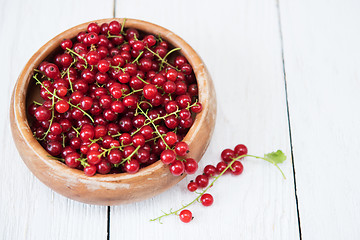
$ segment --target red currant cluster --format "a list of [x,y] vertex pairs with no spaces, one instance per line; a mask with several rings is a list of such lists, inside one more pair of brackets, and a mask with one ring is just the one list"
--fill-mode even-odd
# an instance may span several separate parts
[[[203,174],[199,175],[195,178],[195,181],[191,180],[187,187],[190,192],[195,192],[199,188],[205,188],[208,186],[210,178],[221,174],[222,175],[228,172],[232,173],[234,175],[240,175],[243,171],[243,166],[241,162],[235,159],[239,157],[246,155],[248,151],[246,146],[242,144],[238,144],[234,149],[235,150],[230,149],[226,149],[222,151],[221,156],[222,161],[219,162],[216,166],[212,165],[206,165],[203,171]],[[214,200],[212,195],[208,193],[203,193],[200,197],[200,201],[203,206],[211,206]],[[192,214],[189,210],[185,209],[180,212],[179,216],[181,221],[187,223],[192,220]],[[208,187],[211,187],[213,183],[212,184]]]
[[[161,222],[161,218],[172,215],[178,215],[181,221],[185,223],[189,222],[193,219],[192,212],[187,209],[186,208],[198,201],[204,206],[211,206],[214,200],[212,195],[207,192],[220,177],[224,174],[229,172],[235,175],[240,175],[243,171],[243,167],[242,163],[238,160],[242,159],[247,156],[250,156],[263,159],[267,161],[271,161],[271,160],[258,157],[252,155],[248,155],[248,150],[246,146],[242,144],[239,144],[235,146],[234,150],[228,149],[222,150],[221,157],[222,161],[219,162],[216,166],[212,165],[207,165],[204,169],[202,174],[197,176],[194,181],[190,181],[187,187],[190,192],[194,192],[199,195],[191,202],[183,206],[175,211],[170,210],[170,213],[165,213],[159,217],[150,220],[153,221],[157,221]],[[202,192],[196,192],[199,188],[203,188]],[[209,185],[209,181],[212,177],[214,178]]]
[[33,77],[40,86],[40,93],[43,103],[34,101],[28,108],[29,115],[34,117],[31,123],[31,128],[36,138],[53,158],[60,160],[70,167],[81,169],[90,177],[97,172],[101,174],[125,172],[136,173],[141,168],[149,165],[160,159],[164,163],[170,165],[170,171],[175,175],[180,175],[185,172],[194,173],[198,167],[194,159],[181,160],[189,151],[188,145],[182,140],[194,122],[195,114],[202,110],[202,106],[198,101],[198,90],[194,73],[186,58],[178,53],[179,48],[174,48],[167,42],[158,37],[130,28],[124,28],[125,22],[121,24],[116,21],[100,25],[91,22],[87,28],[87,32],[81,32],[73,39],[66,39],[61,42],[61,47],[55,56],[40,64]]
[[[239,156],[246,155],[248,151],[246,146],[242,144],[238,144],[234,149],[235,150],[230,149],[226,149],[222,151],[221,156],[222,161],[218,162],[216,166],[212,165],[206,165],[203,171],[203,174],[196,176],[195,181],[191,180],[187,187],[190,192],[194,192],[199,188],[204,188],[208,186],[209,180],[210,178],[215,176],[221,173],[226,169],[228,170],[224,173],[230,172],[234,175],[240,175],[243,171],[243,166],[241,162],[237,160],[233,162],[229,168],[227,168],[228,164],[233,161],[233,159]],[[202,199],[201,201],[204,206],[209,206],[213,203],[208,202],[205,199],[203,203]]]

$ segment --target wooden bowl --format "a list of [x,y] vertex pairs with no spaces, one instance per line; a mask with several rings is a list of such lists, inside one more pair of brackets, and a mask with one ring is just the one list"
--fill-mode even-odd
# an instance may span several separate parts
[[[160,161],[141,169],[138,173],[134,174],[121,173],[104,175],[98,174],[92,177],[86,176],[82,171],[70,168],[58,160],[51,159],[46,151],[33,136],[27,118],[27,104],[39,95],[39,90],[35,91],[32,77],[33,71],[40,63],[57,49],[63,39],[70,39],[74,37],[81,31],[86,31],[88,23],[84,23],[65,31],[48,42],[37,51],[26,64],[18,79],[13,91],[10,110],[10,116],[13,138],[17,148],[24,162],[36,177],[53,190],[69,198],[85,203],[103,205],[115,205],[139,201],[152,197],[163,192],[178,183],[185,175],[176,177],[171,174],[167,166]],[[189,145],[190,153],[187,155],[199,161],[206,150],[213,132],[216,116],[216,98],[213,83],[204,63],[194,50],[181,38],[167,29],[148,22],[127,18],[125,27],[135,28],[144,32],[159,35],[174,46],[181,48],[181,53],[186,57],[193,68],[197,79],[199,91],[199,99],[203,106],[202,112],[197,115],[194,123],[184,139]],[[110,22],[115,19],[103,19],[95,21],[99,24]],[[116,20],[122,23],[124,19],[120,18]]]

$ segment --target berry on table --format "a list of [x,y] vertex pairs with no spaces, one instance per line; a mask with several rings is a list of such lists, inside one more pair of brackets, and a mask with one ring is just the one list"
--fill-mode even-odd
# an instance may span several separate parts
[[200,199],[201,202],[203,206],[211,206],[213,203],[213,196],[211,194],[205,193],[207,194],[203,194]]
[[186,209],[185,209],[181,211],[179,215],[180,220],[185,223],[188,223],[193,219],[191,211],[190,211]]

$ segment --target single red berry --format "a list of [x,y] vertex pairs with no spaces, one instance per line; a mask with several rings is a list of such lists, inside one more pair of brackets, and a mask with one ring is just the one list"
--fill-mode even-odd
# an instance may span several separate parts
[[110,63],[106,60],[102,59],[104,60],[100,60],[98,63],[98,70],[103,73],[106,73],[110,68]]
[[205,175],[198,175],[195,180],[195,181],[198,185],[199,187],[203,188],[207,187],[209,180],[209,178]]
[[198,167],[198,163],[192,158],[187,158],[185,162],[185,170],[187,174],[193,174],[197,171]]
[[216,168],[212,165],[208,165],[206,166],[205,166],[204,170],[204,174],[209,177],[212,177],[216,175]]
[[248,150],[246,146],[242,144],[239,144],[235,146],[234,151],[236,156],[240,156],[245,155],[248,153]]
[[187,61],[185,57],[183,56],[177,56],[175,59],[175,67],[180,67],[181,69],[182,65],[184,65],[186,62],[187,64]]
[[71,40],[70,39],[66,39],[62,41],[61,44],[61,48],[64,50],[68,49],[67,48],[71,49],[73,44]]
[[86,59],[88,63],[88,64],[93,65],[97,65],[100,60],[100,56],[98,52],[94,51],[89,51],[86,55]]
[[58,67],[54,64],[52,63],[48,63],[46,66],[45,71],[45,75],[48,77],[53,79],[59,76],[60,76],[60,72]]
[[226,169],[227,165],[225,162],[219,162],[216,167],[216,173],[219,174],[221,173]]
[[189,148],[187,143],[183,142],[178,142],[175,146],[175,150],[176,154],[180,156],[185,156],[188,152],[189,154]]
[[119,34],[121,30],[121,25],[120,23],[116,21],[111,21],[113,22],[110,22],[108,26],[108,30],[110,34],[115,35]]
[[202,195],[200,199],[201,202],[203,206],[210,206],[212,205],[214,200],[213,201],[213,196],[210,194],[206,193]]
[[147,150],[143,149],[145,148],[145,145],[142,149],[141,147],[136,154],[136,159],[141,163],[145,163],[149,160],[150,156],[150,150],[152,149]]
[[169,149],[166,150],[165,150],[161,153],[160,157],[161,161],[165,164],[169,164],[174,162],[176,159],[176,155],[174,151]]
[[133,159],[134,160],[127,161],[124,166],[126,172],[132,174],[133,174],[139,171],[140,165],[138,161]]
[[202,110],[202,104],[201,103],[197,103],[197,104],[191,107],[191,111],[194,113],[200,113]]
[[100,153],[98,150],[92,150],[87,153],[87,159],[88,163],[92,165],[96,165],[100,163],[101,162]]
[[174,82],[170,81],[166,81],[163,85],[163,89],[165,93],[174,93],[176,90],[176,84]]
[[59,100],[55,105],[55,107],[56,111],[60,113],[64,113],[69,110],[69,106],[70,107],[68,102],[64,100]]
[[80,107],[84,110],[86,111],[91,109],[93,103],[93,99],[90,97],[83,97],[80,101]]
[[95,175],[96,171],[96,166],[92,165],[85,167],[84,170],[85,175],[90,176],[91,176]]
[[113,164],[118,164],[120,163],[122,159],[122,155],[120,150],[116,149],[112,149],[109,154],[108,157],[109,162]]
[[171,132],[166,133],[166,137],[165,135],[164,139],[167,144],[167,145],[172,146],[176,143],[178,139],[176,133],[169,131]]
[[36,108],[35,113],[35,118],[39,121],[46,121],[50,119],[51,117],[51,111],[45,107],[44,106],[40,106]]
[[141,146],[141,147],[145,145],[145,140],[144,136],[140,133],[135,134],[132,138],[132,142],[134,147],[136,147]]
[[179,176],[184,173],[185,167],[183,162],[179,160],[176,160],[172,163],[171,163],[169,168],[171,173],[175,176]]
[[80,165],[80,161],[77,160],[80,159],[80,154],[76,152],[75,152],[68,154],[65,158],[65,162],[69,167],[74,168],[78,167]]
[[169,69],[166,74],[166,76],[167,80],[175,82],[177,78],[178,74],[176,70],[174,69]]
[[158,92],[156,87],[154,87],[156,86],[152,84],[148,84],[143,87],[143,93],[145,98],[149,100],[155,98],[155,96],[156,96]]
[[89,32],[93,32],[97,34],[99,34],[101,29],[99,25],[96,23],[90,23],[87,28],[88,33]]
[[122,91],[121,87],[113,87],[110,92],[111,92],[111,94],[114,98],[118,99],[121,98],[122,94],[123,94]]
[[97,166],[96,164],[97,170],[97,172],[101,174],[108,174],[110,172],[111,168],[111,164],[106,160],[102,160]]
[[119,138],[120,143],[123,145],[127,145],[131,144],[132,140],[132,138],[130,134],[128,133],[123,133]]
[[191,180],[187,187],[190,192],[193,192],[197,190],[198,188],[198,186],[196,182],[192,181]]
[[191,211],[190,211],[186,209],[185,209],[181,211],[179,215],[180,220],[185,223],[188,223],[193,219]]
[[56,156],[60,155],[63,149],[63,148],[60,142],[56,141],[51,141],[46,144],[46,149],[52,156]]
[[191,100],[190,96],[186,95],[180,95],[182,96],[177,97],[176,101],[177,101],[179,107],[182,109],[187,107],[191,104]]
[[187,109],[181,109],[179,113],[179,118],[180,116],[181,120],[189,120],[187,119],[191,118],[191,114],[189,110]]
[[224,162],[228,163],[232,161],[233,159],[234,157],[235,159],[235,154],[233,150],[229,149],[224,149],[226,150],[223,150],[221,154],[221,158]]
[[56,135],[58,135],[62,133],[62,128],[60,124],[61,123],[53,122],[50,128],[50,132]]
[[232,170],[231,171],[233,175],[240,175],[243,171],[243,166],[241,162],[239,161],[235,161],[231,166]]

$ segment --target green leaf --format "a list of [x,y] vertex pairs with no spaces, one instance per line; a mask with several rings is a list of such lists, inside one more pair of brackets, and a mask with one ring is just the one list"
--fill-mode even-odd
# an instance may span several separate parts
[[275,164],[283,163],[286,159],[286,155],[280,150],[275,151],[277,152],[272,152],[264,155],[264,159],[265,158],[271,161]]

